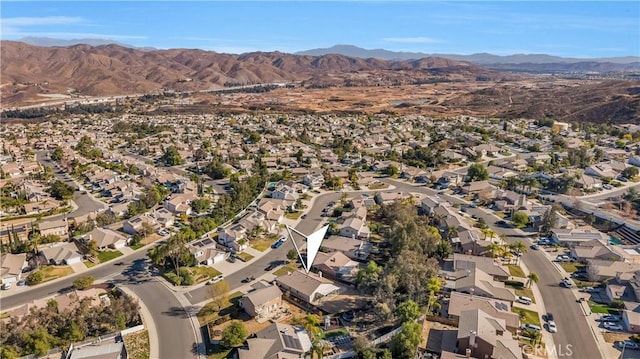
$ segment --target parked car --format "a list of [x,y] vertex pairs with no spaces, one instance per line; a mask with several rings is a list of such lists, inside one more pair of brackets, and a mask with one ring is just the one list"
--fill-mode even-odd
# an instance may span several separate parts
[[538,250],[539,249],[539,245],[538,244],[534,244],[529,247],[534,250]]
[[277,264],[271,263],[273,264],[269,264],[265,269],[265,271],[270,271],[276,268],[277,266]]
[[245,283],[249,283],[253,281],[254,279],[255,281],[255,277],[251,276],[245,278],[240,282]]
[[12,287],[12,283],[10,282],[6,282],[5,284],[4,282],[0,288],[3,290],[7,290],[11,288]]
[[307,218],[307,214],[303,214],[301,217],[301,219],[306,219]]
[[518,302],[524,304],[528,305],[532,304],[532,299],[528,297],[524,296],[518,296],[517,299]]
[[603,325],[604,328],[609,330],[618,331],[622,331],[623,329],[622,325],[618,323],[612,322],[604,322]]
[[284,242],[283,242],[280,240],[277,241],[271,245],[272,250],[273,249],[276,249],[280,247]]
[[554,321],[554,317],[552,313],[551,312],[547,312],[545,316],[543,318],[547,321]]
[[572,288],[573,287],[573,283],[569,280],[566,278],[558,284],[562,287],[568,288]]
[[17,286],[25,286],[27,283],[26,279],[23,279],[17,282]]
[[622,349],[624,349],[622,348],[636,350],[640,347],[639,346],[637,343],[630,341],[617,341],[615,342],[614,343],[615,347]]
[[530,330],[539,331],[542,329],[539,326],[531,324],[523,324],[521,328],[525,330]]
[[216,283],[224,279],[222,275],[218,275],[208,280],[206,284],[209,285]]
[[555,322],[553,321],[548,321],[547,326],[547,330],[551,333],[557,333],[557,327]]
[[600,288],[588,287],[585,287],[581,288],[581,291],[588,293],[596,293],[600,292]]
[[506,226],[507,224],[507,222],[503,220],[500,220],[496,222],[496,225],[501,226]]
[[600,318],[601,321],[606,322],[616,322],[620,321],[620,317],[615,315],[605,315]]

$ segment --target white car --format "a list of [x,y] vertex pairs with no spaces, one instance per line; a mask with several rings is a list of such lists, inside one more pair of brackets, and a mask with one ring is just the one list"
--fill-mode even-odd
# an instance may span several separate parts
[[555,322],[553,321],[549,321],[547,324],[547,328],[550,333],[557,333],[557,327]]
[[617,331],[622,331],[624,328],[620,324],[612,322],[604,322],[603,325],[605,329]]
[[542,329],[539,326],[531,324],[524,324],[523,326],[522,324],[522,329],[527,330],[539,331]]
[[532,299],[528,297],[522,296],[518,296],[517,299],[518,302],[524,304],[528,305],[532,304]]

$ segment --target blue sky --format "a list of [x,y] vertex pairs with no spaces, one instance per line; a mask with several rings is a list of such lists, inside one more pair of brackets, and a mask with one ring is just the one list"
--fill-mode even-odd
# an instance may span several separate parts
[[1,1],[1,40],[15,40],[29,35],[67,39],[78,38],[105,38],[137,46],[149,46],[159,48],[196,48],[221,52],[239,53],[253,51],[275,51],[292,52],[338,44],[350,44],[366,48],[381,48],[397,51],[467,54],[485,52],[501,55],[520,53],[544,53],[561,56],[584,57],[640,56],[640,1],[541,2],[476,2],[392,1],[327,1],[323,2],[295,1],[227,2],[213,1],[178,2],[158,1],[128,2],[66,1],[55,2]]

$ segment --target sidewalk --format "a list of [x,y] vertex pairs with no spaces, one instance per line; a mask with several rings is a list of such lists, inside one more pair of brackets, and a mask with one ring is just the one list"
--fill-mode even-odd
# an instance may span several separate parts
[[140,312],[144,324],[149,336],[150,352],[150,359],[154,359],[159,358],[158,351],[159,345],[159,341],[155,324],[149,310],[146,306],[144,302],[140,300],[134,292],[123,286],[119,286],[118,288],[131,298],[136,299],[140,307]]

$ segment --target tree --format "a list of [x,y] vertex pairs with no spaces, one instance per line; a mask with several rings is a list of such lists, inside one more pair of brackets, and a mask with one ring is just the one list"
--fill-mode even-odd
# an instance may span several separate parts
[[475,163],[471,165],[470,165],[468,170],[467,175],[469,181],[479,181],[486,180],[489,178],[489,174],[486,168],[480,163]]
[[509,248],[514,252],[517,254],[517,262],[519,262],[520,255],[524,254],[527,250],[527,246],[522,242],[520,241],[516,241],[516,242],[509,244]]
[[223,330],[221,339],[220,344],[227,348],[231,348],[241,346],[245,341],[247,339],[248,333],[242,322],[238,321],[233,321],[228,327]]
[[502,250],[502,246],[497,243],[493,242],[486,247],[486,248],[489,253],[490,253],[492,258],[494,258],[498,257],[498,255]]
[[534,272],[530,272],[528,276],[527,277],[527,287],[529,287],[533,284],[531,283],[537,283],[539,280],[539,276]]
[[529,219],[526,213],[521,211],[516,211],[512,216],[511,222],[517,227],[520,228],[525,228],[529,221]]
[[439,307],[439,303],[437,303],[436,298],[436,293],[440,292],[442,286],[442,282],[438,277],[432,276],[428,281],[426,285],[429,294],[427,310],[427,313],[429,313],[433,307]]
[[98,255],[98,246],[96,241],[95,240],[91,240],[87,243],[87,247],[86,247],[88,255],[94,257]]
[[557,212],[556,207],[552,206],[544,212],[543,217],[542,215],[540,230],[540,234],[546,236],[550,234],[552,229],[557,225]]
[[639,175],[640,170],[636,167],[635,166],[631,166],[626,168],[621,172],[621,175],[629,179],[631,179]]
[[24,334],[23,338],[24,348],[27,353],[32,353],[37,355],[35,356],[42,356],[46,354],[51,348],[54,343],[55,339],[52,335],[47,332],[45,328],[40,328],[34,330],[31,332]]
[[291,261],[293,261],[297,259],[298,258],[298,254],[296,250],[294,249],[290,249],[287,253],[286,257]]
[[93,276],[86,275],[88,276],[82,276],[78,278],[73,281],[73,286],[75,289],[82,290],[86,289],[92,285],[94,281],[95,280]]
[[412,300],[408,300],[403,302],[397,307],[396,312],[401,321],[401,322],[412,321],[420,317],[421,313],[421,310],[417,303]]
[[384,269],[375,262],[373,261],[369,261],[365,268],[359,271],[357,277],[356,283],[359,290],[363,291],[365,293],[372,293],[378,285],[379,281]]
[[49,187],[48,191],[51,195],[53,197],[58,200],[64,200],[72,198],[74,193],[74,188],[66,183],[57,180]]
[[195,211],[199,213],[204,212],[208,210],[211,204],[211,200],[204,198],[200,199],[197,199],[191,202],[191,206]]
[[165,148],[163,154],[161,158],[164,163],[169,166],[174,166],[182,164],[184,162],[180,154],[175,146],[167,146],[169,147]]
[[399,175],[400,172],[398,168],[394,165],[389,165],[384,171],[385,174],[391,177],[395,177]]
[[27,276],[27,281],[29,285],[39,284],[40,283],[44,280],[44,276],[42,272],[38,271],[35,271],[33,272]]
[[53,161],[61,161],[59,160],[63,159],[64,155],[63,151],[61,147],[58,146],[52,151],[50,156]]
[[224,308],[228,303],[228,296],[230,289],[228,282],[223,280],[217,282],[210,285],[208,291],[213,303],[217,306],[218,310]]
[[414,359],[416,351],[421,339],[421,334],[422,326],[421,324],[409,321],[402,324],[402,330],[392,338],[391,344],[391,348],[394,358],[403,359]]

